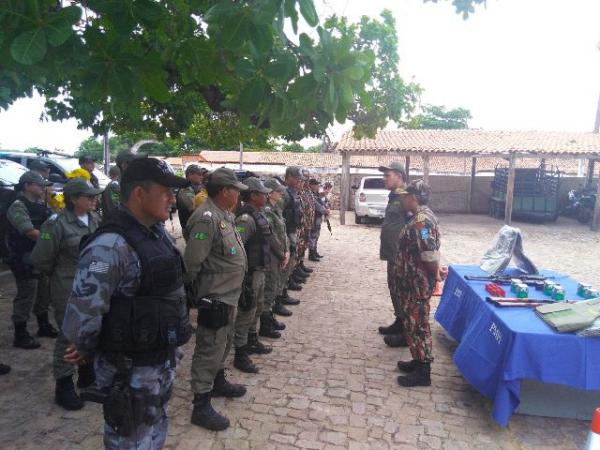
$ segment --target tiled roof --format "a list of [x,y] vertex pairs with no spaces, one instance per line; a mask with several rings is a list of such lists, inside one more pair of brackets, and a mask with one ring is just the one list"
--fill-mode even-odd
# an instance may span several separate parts
[[375,138],[355,140],[349,132],[344,134],[336,147],[336,151],[340,152],[365,153],[386,153],[390,152],[407,153],[429,153],[465,155],[479,154],[498,155],[505,155],[513,153],[522,154],[589,156],[600,157],[600,134],[587,133],[552,132],[530,131],[495,131],[468,129],[461,130],[386,130],[378,132]]

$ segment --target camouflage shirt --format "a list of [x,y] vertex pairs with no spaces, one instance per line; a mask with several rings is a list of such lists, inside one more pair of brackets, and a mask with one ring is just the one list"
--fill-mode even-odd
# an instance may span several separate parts
[[120,185],[118,181],[111,181],[107,186],[101,196],[101,204],[103,216],[105,218],[110,216],[117,208],[120,204]]
[[288,237],[286,233],[285,221],[283,219],[281,211],[278,206],[268,205],[265,208],[265,214],[271,226],[273,233],[271,241],[271,253],[279,260],[283,260],[285,253],[289,251],[289,246]]
[[397,253],[398,239],[400,233],[406,223],[406,215],[401,203],[400,196],[396,191],[392,191],[389,195],[381,230],[380,241],[380,259],[388,261],[394,261]]
[[399,235],[397,257],[395,261],[395,277],[397,292],[401,298],[426,299],[430,297],[436,279],[430,275],[423,263],[440,261],[440,232],[437,219],[432,211],[426,206],[420,206],[416,214],[412,216]]

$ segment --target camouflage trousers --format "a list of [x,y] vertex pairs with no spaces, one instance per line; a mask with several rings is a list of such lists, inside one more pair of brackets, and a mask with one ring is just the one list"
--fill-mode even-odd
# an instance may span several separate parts
[[[166,406],[165,404],[158,413],[160,418],[155,424],[151,425],[142,424],[138,426],[134,434],[129,437],[120,436],[108,425],[104,424],[104,445],[106,450],[159,450],[163,448],[168,434],[168,420]],[[163,396],[171,391],[176,376],[176,368],[171,368],[167,360],[164,364],[153,366],[134,367],[131,376],[129,384],[134,389],[147,389],[151,395]],[[95,360],[96,385],[101,388],[111,386],[117,369],[111,362],[100,354]],[[184,352],[179,348],[176,353],[178,362],[180,361]]]
[[404,315],[404,309],[402,301],[402,297],[397,293],[395,281],[397,276],[395,273],[396,269],[395,263],[391,261],[387,261],[387,281],[395,316],[402,321],[404,321],[403,317]]
[[404,335],[406,339],[413,359],[422,362],[433,362],[432,339],[429,321],[430,307],[430,298],[424,299],[415,299],[411,297],[402,298],[403,314]]
[[196,343],[192,360],[191,371],[191,382],[192,392],[196,394],[202,394],[212,391],[214,379],[219,371],[225,368],[225,361],[230,351],[234,339],[235,321],[237,313],[237,306],[229,306],[229,320],[227,325],[218,329],[211,329],[198,324],[196,331]]
[[284,284],[282,284],[282,280],[283,276],[282,272],[286,271],[286,269],[281,269],[280,265],[281,261],[273,255],[271,255],[270,263],[265,274],[264,302],[263,311],[271,311],[275,298],[282,294]]
[[296,250],[295,252],[290,252],[290,260],[286,269],[281,271],[282,279],[282,289],[286,287],[288,283],[290,275],[295,268],[297,263],[299,260],[297,250],[298,248],[298,239],[299,231],[292,233],[288,234],[288,238],[290,243],[290,247]]
[[[55,341],[53,357],[53,370],[54,378],[58,380],[58,379],[73,375],[75,372],[75,366],[64,361],[63,357],[70,342],[65,337],[61,331],[58,337]],[[52,298],[51,302],[56,322],[60,331],[64,317],[68,298],[57,299],[59,298]]]
[[234,347],[238,348],[247,345],[248,333],[257,333],[257,322],[263,311],[265,291],[265,280],[266,274],[264,270],[254,270],[251,278],[253,298],[254,298],[252,309],[246,311],[238,307],[235,323]]
[[16,277],[17,292],[13,302],[13,310],[12,319],[13,323],[20,323],[27,322],[32,311],[36,316],[48,313],[50,301],[49,290],[49,278],[46,276],[39,276],[35,278],[26,278]]
[[314,225],[310,231],[308,246],[309,250],[313,252],[317,251],[318,242],[320,235],[322,224],[322,218],[320,217],[315,219]]

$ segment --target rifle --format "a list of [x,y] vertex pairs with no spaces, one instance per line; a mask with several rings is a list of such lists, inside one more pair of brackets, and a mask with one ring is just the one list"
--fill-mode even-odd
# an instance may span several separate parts
[[327,227],[327,228],[330,233],[331,237],[332,235],[332,228],[330,223],[329,218],[327,218],[325,219]]
[[[488,296],[485,300],[497,306],[502,307],[536,307],[545,304],[551,304],[560,303],[557,301],[546,299],[523,298],[507,297],[493,297]],[[559,302],[561,303],[572,303],[575,301],[569,300]]]
[[468,281],[480,281],[491,282],[497,284],[510,285],[512,279],[517,279],[523,282],[524,284],[535,287],[536,290],[543,290],[544,281],[555,277],[549,277],[541,275],[518,275],[514,276],[500,275],[483,276],[465,275],[464,278]]

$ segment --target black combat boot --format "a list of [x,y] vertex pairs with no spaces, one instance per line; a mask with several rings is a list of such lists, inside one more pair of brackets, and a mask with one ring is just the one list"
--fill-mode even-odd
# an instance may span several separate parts
[[320,258],[317,256],[315,252],[311,251],[309,253],[309,261],[314,262],[320,262]]
[[58,330],[53,327],[48,318],[48,313],[37,315],[38,329],[37,336],[42,337],[57,338],[59,334]]
[[86,388],[95,383],[96,378],[95,377],[94,367],[93,363],[88,363],[83,365],[78,366],[78,371],[77,388],[82,389]]
[[403,327],[402,322],[397,316],[394,321],[391,325],[387,326],[380,326],[378,330],[380,334],[385,335],[403,334]]
[[293,273],[293,275],[299,278],[299,279],[306,280],[308,279],[310,275],[299,268],[296,268]]
[[193,401],[193,409],[191,419],[191,423],[212,431],[221,431],[226,429],[230,426],[230,422],[228,418],[220,414],[212,407],[211,400],[211,393],[206,393],[202,394],[195,394]]
[[403,335],[399,334],[397,335],[388,335],[384,336],[384,341],[386,345],[393,348],[404,347],[408,347],[408,343],[407,342]]
[[302,290],[302,286],[294,281],[292,277],[290,277],[288,284],[288,289],[294,291],[300,291]]
[[9,373],[11,371],[11,367],[7,365],[3,364],[0,363],[0,375],[5,375]]
[[259,341],[257,333],[248,333],[248,339],[247,350],[249,354],[268,354],[272,352],[272,347],[264,344]]
[[299,285],[305,284],[307,280],[306,279],[299,276],[294,273],[293,273],[291,277],[290,278],[292,281]]
[[243,372],[248,373],[258,373],[259,369],[248,356],[248,352],[247,345],[236,348],[235,351],[234,361],[233,363],[234,367]]
[[415,361],[416,365],[415,369],[411,372],[404,376],[399,376],[397,379],[398,384],[405,387],[424,386],[431,386],[431,381],[430,377],[431,371],[430,363],[425,362]]
[[56,380],[55,395],[55,403],[57,404],[66,410],[73,411],[82,409],[84,406],[84,402],[77,394],[73,381],[72,376],[68,376]]
[[301,261],[299,265],[300,268],[304,271],[310,274],[310,273],[314,272],[314,269],[310,268],[305,266],[303,261]]
[[276,299],[275,303],[272,308],[273,313],[284,317],[288,317],[292,315],[292,312],[284,306],[281,302]]
[[292,306],[300,304],[300,300],[290,297],[287,291],[287,289],[284,289],[282,295],[278,296],[278,297],[280,301],[283,305],[292,305]]
[[274,338],[272,339],[277,339],[281,337],[281,332],[277,331],[274,325],[275,320],[272,312],[263,312],[260,317],[260,322],[259,335],[263,337]]
[[315,250],[315,255],[319,258],[321,259],[325,257],[324,256],[320,254],[319,254],[318,250]]
[[271,314],[271,319],[273,323],[273,328],[278,331],[282,331],[286,329],[286,325],[282,322],[280,322],[274,317],[272,313]]
[[24,349],[35,349],[40,347],[41,345],[38,341],[29,334],[26,327],[26,322],[20,322],[14,324],[15,330],[14,337],[13,346]]
[[218,397],[235,398],[240,397],[246,394],[246,388],[242,385],[230,383],[226,378],[224,369],[221,369],[217,374],[213,384],[212,397]]
[[418,366],[418,361],[413,359],[414,360],[406,361],[399,361],[397,364],[398,369],[403,372],[408,373],[415,371]]

